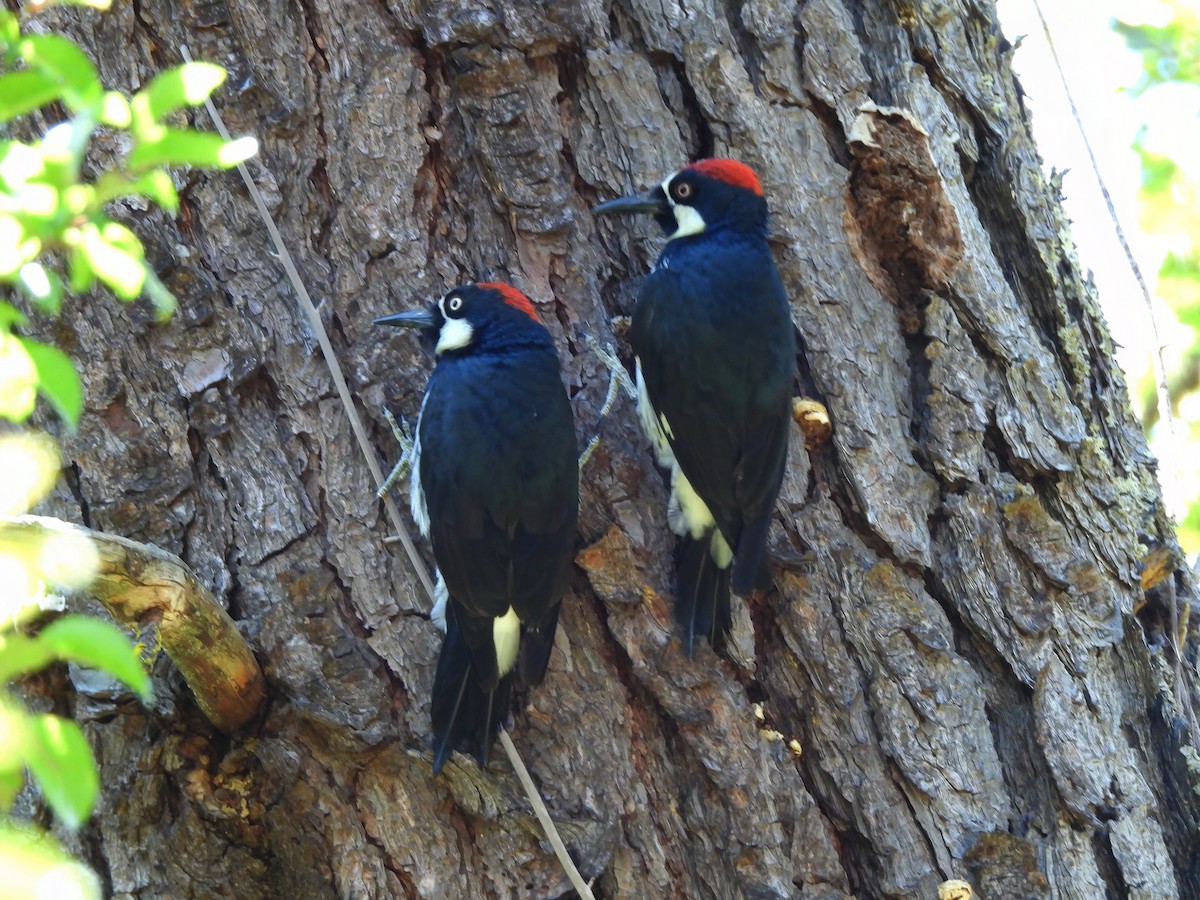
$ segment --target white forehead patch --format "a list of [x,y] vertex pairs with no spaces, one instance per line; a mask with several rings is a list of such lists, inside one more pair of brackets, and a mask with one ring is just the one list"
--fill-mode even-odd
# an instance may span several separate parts
[[662,188],[670,204],[678,227],[667,239],[671,240],[704,232],[706,225],[699,212],[691,206],[678,203],[674,200],[669,189],[670,183],[675,176],[671,175],[662,182]]

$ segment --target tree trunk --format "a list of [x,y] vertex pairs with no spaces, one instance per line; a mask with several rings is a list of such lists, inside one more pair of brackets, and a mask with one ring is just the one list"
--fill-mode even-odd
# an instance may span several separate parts
[[[532,297],[560,350],[582,440],[602,436],[582,475],[580,555],[545,684],[523,695],[511,732],[579,866],[602,897],[934,897],[943,879],[968,878],[983,898],[1200,897],[1199,781],[1168,622],[1171,591],[1192,591],[1183,571],[1145,594],[1138,567],[1149,546],[1175,543],[1093,290],[1080,273],[1053,185],[1045,181],[991,2],[908,5],[878,0],[642,2],[181,2],[144,0],[101,15],[52,12],[95,53],[108,84],[131,90],[180,57],[180,45],[231,70],[218,104],[234,132],[258,135],[263,149],[251,168],[315,299],[382,460],[397,456],[382,410],[414,417],[432,363],[414,342],[371,327],[372,317],[417,305],[465,280],[510,280]],[[232,614],[264,666],[270,700],[261,722],[229,738],[211,728],[163,661],[155,709],[116,702],[79,679],[69,704],[92,738],[102,770],[103,804],[76,844],[118,897],[557,897],[570,890],[501,751],[484,770],[456,755],[440,779],[430,774],[428,701],[439,636],[428,617],[430,601],[395,544],[325,363],[249,197],[235,175],[186,174],[179,219],[129,211],[182,309],[167,325],[102,297],[73,302],[53,336],[83,367],[89,411],[66,447],[65,485],[46,511],[178,553]],[[709,154],[740,158],[759,172],[772,208],[771,238],[799,331],[798,392],[826,405],[833,435],[808,447],[797,426],[773,538],[778,590],[737,605],[731,653],[685,656],[672,630],[666,488],[626,398],[598,422],[610,376],[584,336],[626,352],[619,325],[661,244],[653,226],[595,221],[587,209]]]

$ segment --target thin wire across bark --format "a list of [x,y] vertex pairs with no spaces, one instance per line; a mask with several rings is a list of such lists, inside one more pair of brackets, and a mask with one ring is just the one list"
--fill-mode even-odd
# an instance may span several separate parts
[[[360,417],[354,405],[333,347],[319,314],[301,279],[288,250],[247,167],[240,162],[237,167],[276,249],[278,256],[319,344],[358,443],[378,488],[384,484],[385,477],[368,440]],[[549,842],[573,887],[583,899],[592,900],[593,894],[571,859],[542,799],[507,732],[501,727],[500,740]],[[404,548],[412,566],[426,590],[431,604],[435,601],[433,583],[415,548],[397,508],[390,495],[385,494],[382,498],[397,537]],[[212,101],[206,99],[205,106],[219,134],[226,140],[232,139]],[[185,61],[193,62],[187,45],[181,45],[181,53]]]

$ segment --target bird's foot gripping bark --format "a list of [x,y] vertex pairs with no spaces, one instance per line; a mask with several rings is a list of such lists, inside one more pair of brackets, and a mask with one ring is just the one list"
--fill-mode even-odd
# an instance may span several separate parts
[[376,499],[382,498],[392,486],[396,482],[406,477],[411,471],[414,455],[415,441],[409,427],[405,421],[396,419],[389,410],[384,409],[383,413],[391,428],[394,437],[401,449],[401,454],[398,460],[376,493]]
[[[608,369],[610,374],[610,379],[605,401],[600,410],[597,422],[597,426],[610,411],[616,400],[619,391],[623,390],[630,399],[636,400],[638,392],[623,365],[613,350],[603,346],[591,335],[584,335],[586,344]],[[597,433],[589,441],[579,458],[579,468],[582,469],[594,452],[599,443],[600,437]]]

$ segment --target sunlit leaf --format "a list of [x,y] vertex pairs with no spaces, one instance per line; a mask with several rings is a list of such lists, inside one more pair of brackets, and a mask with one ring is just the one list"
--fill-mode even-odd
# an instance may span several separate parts
[[71,615],[58,619],[40,632],[37,639],[42,642],[58,657],[103,670],[125,683],[145,701],[149,701],[152,695],[150,679],[137,657],[132,644],[123,631],[109,622],[84,616]]
[[134,95],[132,103],[136,111],[146,116],[152,121],[158,122],[181,106],[195,106],[203,103],[226,78],[226,71],[220,66],[204,62],[194,62],[184,64],[160,73],[141,91]]
[[103,11],[109,10],[111,4],[111,0],[54,0],[57,4],[62,5],[85,7]]
[[131,122],[131,114],[129,102],[123,95],[115,91],[107,91],[104,96],[103,106],[100,116],[100,121],[115,128],[128,128]]
[[159,137],[152,140],[139,140],[128,159],[129,167],[136,170],[165,165],[188,165],[213,168],[228,168],[254,155],[257,151],[257,142],[252,137],[226,142],[219,135],[186,129],[175,129],[165,128]]
[[4,875],[0,895],[8,900],[16,898],[52,898],[56,900],[100,900],[102,895],[99,880],[88,868],[74,860],[52,835],[39,831],[27,824],[9,821],[0,823],[0,871]]
[[19,44],[19,52],[29,66],[46,74],[58,84],[61,89],[62,99],[76,112],[97,110],[103,101],[103,90],[95,67],[79,47],[69,40],[54,34],[38,34],[24,37]]
[[5,332],[0,332],[0,418],[18,422],[24,421],[31,414],[36,403],[37,384],[38,378],[36,366],[20,339]]
[[62,418],[73,428],[77,426],[83,407],[83,393],[81,381],[69,356],[57,348],[25,338],[19,338],[36,367],[38,379],[38,390],[51,404]]
[[[0,471],[6,475],[0,482],[0,517],[25,514],[52,489],[59,475],[60,459],[55,441],[43,432],[17,432],[6,434],[0,431]],[[0,606],[7,614],[8,608],[3,605],[10,591],[28,589],[28,583],[15,584],[11,572],[6,571],[0,583],[4,587],[0,594]],[[0,391],[4,380],[0,378]]]
[[80,229],[81,248],[96,276],[106,283],[120,299],[135,300],[141,293],[144,282],[144,269],[141,259],[114,245],[104,238],[94,225],[87,225]]
[[28,262],[18,272],[18,284],[40,310],[49,315],[57,315],[61,308],[63,293],[63,287],[61,279],[57,273],[37,262]]
[[26,182],[13,195],[14,204],[18,207],[24,216],[39,219],[50,219],[55,216],[60,206],[60,195],[53,185],[32,182]]
[[4,6],[0,6],[0,49],[6,54],[16,45],[20,38],[19,22],[15,15]]
[[26,261],[23,249],[25,238],[24,228],[20,222],[12,216],[5,213],[0,213],[0,278],[6,279],[15,274]]
[[17,141],[7,141],[0,148],[0,181],[11,190],[15,190],[18,186],[39,175],[44,171],[43,156],[39,149]]
[[60,97],[60,88],[56,81],[44,72],[36,70],[25,70],[0,76],[0,122],[5,122],[52,102]]
[[37,782],[46,800],[58,818],[70,829],[77,829],[89,818],[99,793],[99,779],[91,749],[80,727],[74,721],[51,715],[40,715],[27,721],[26,764]]

